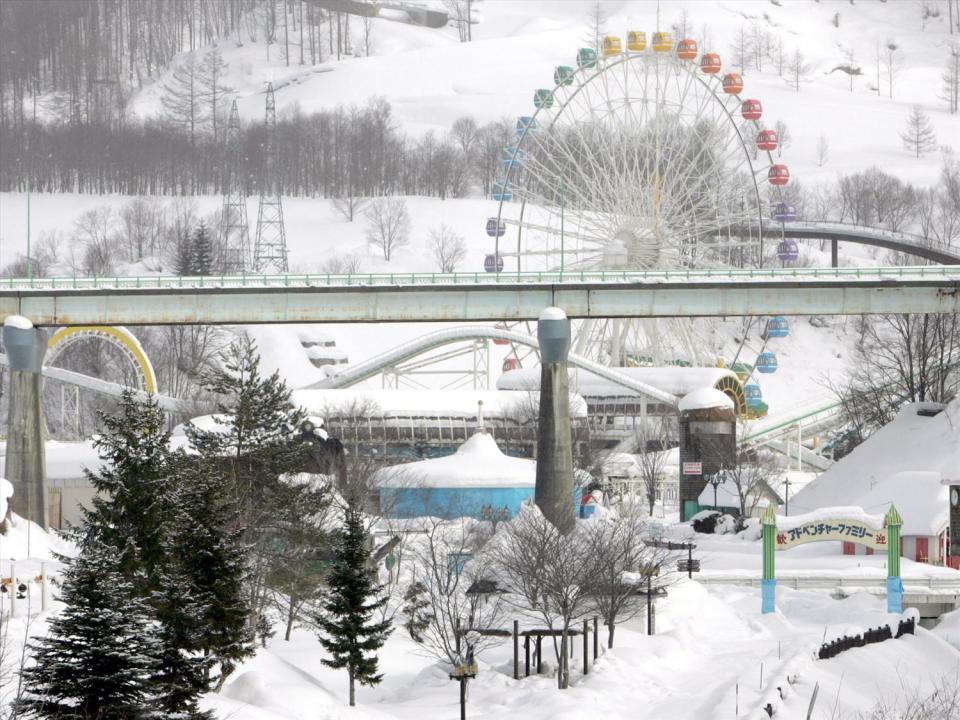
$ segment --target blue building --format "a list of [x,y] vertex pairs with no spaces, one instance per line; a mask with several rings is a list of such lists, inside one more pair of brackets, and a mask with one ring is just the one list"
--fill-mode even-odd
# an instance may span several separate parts
[[382,468],[373,478],[379,489],[381,513],[386,517],[403,518],[431,516],[449,519],[460,517],[483,517],[489,513],[505,519],[514,517],[524,501],[533,499],[535,487],[536,461],[504,455],[491,435],[479,430],[469,438],[452,455]]

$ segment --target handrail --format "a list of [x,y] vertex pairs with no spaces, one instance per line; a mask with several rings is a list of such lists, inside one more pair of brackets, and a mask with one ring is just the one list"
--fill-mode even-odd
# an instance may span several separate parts
[[274,286],[311,288],[337,287],[474,285],[597,283],[632,283],[704,280],[716,281],[783,280],[875,280],[926,277],[933,279],[960,277],[960,265],[937,265],[933,266],[916,266],[824,268],[704,269],[619,271],[566,271],[483,273],[439,273],[421,272],[399,273],[250,275],[230,276],[135,276],[100,278],[96,277],[0,278],[0,291],[57,290],[67,292],[77,292],[95,289],[112,289],[141,292],[160,289],[168,290],[185,288],[211,290],[234,287],[260,288]]

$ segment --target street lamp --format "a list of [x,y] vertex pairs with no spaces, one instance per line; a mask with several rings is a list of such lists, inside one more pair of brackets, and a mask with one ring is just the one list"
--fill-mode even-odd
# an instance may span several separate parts
[[726,480],[726,471],[722,467],[718,472],[706,476],[706,482],[713,486],[714,500],[714,509],[718,508],[717,490],[719,485],[723,484]]

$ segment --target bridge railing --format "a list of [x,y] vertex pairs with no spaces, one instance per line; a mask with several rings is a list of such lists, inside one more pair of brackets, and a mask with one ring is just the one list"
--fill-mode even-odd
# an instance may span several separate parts
[[651,283],[701,281],[744,281],[770,279],[787,280],[791,279],[806,280],[894,279],[922,277],[939,278],[960,276],[960,266],[918,266],[819,268],[784,268],[742,269],[735,268],[625,271],[426,273],[311,274],[211,276],[155,276],[0,278],[0,290],[88,290],[103,289],[136,290],[198,288],[329,287],[490,285],[588,283]]

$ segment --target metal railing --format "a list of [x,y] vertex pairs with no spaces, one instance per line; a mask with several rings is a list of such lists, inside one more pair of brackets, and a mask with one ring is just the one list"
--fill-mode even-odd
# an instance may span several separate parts
[[801,280],[892,280],[912,278],[960,279],[960,265],[823,268],[705,269],[614,271],[427,273],[308,274],[220,276],[127,276],[103,277],[0,278],[0,290],[90,290],[103,289],[136,290],[252,287],[286,287],[309,288],[331,287],[491,285],[588,283],[654,283],[700,281]]

